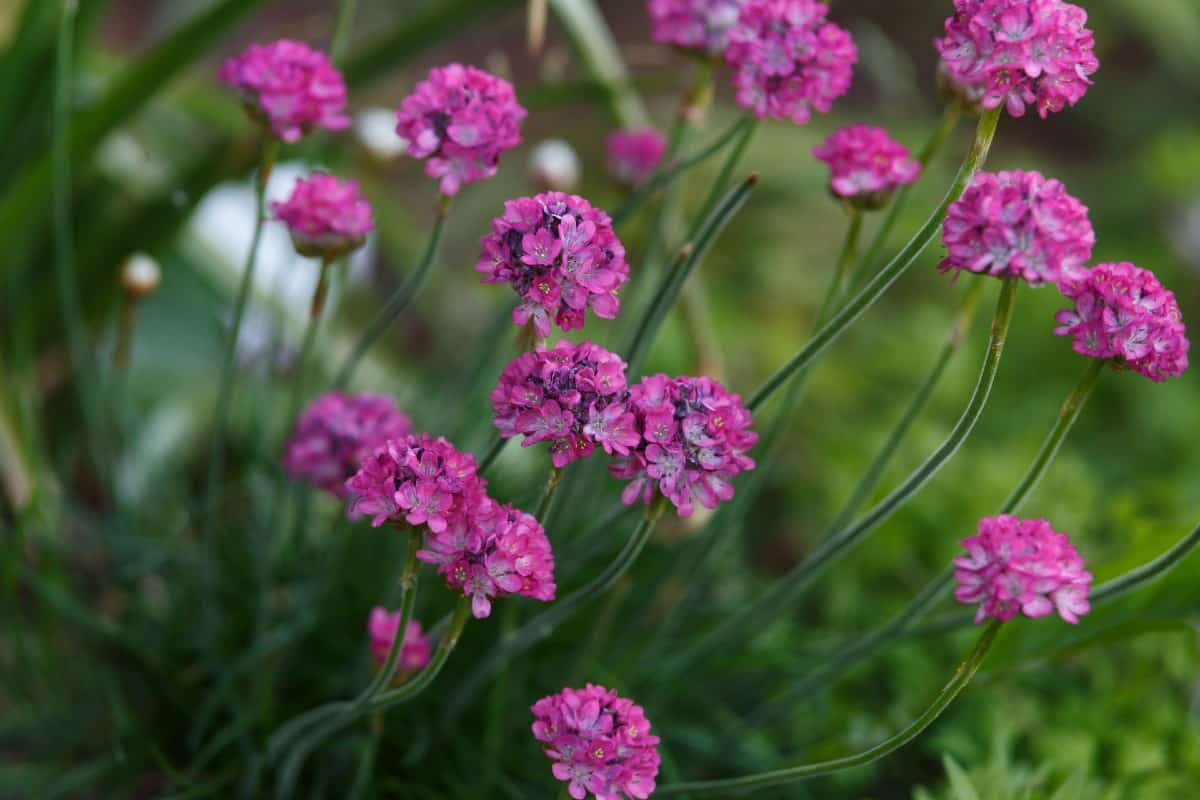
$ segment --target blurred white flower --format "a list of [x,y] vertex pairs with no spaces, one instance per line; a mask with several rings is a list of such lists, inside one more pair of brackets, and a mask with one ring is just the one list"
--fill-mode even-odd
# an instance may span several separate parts
[[553,191],[572,192],[578,184],[581,174],[580,160],[572,146],[563,139],[552,138],[541,141],[532,151],[529,160],[529,172],[532,181],[543,191]]

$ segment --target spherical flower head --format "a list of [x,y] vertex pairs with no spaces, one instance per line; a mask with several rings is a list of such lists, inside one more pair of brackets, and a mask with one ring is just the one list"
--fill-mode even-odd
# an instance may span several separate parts
[[1078,102],[1092,82],[1090,76],[1098,70],[1099,63],[1093,52],[1094,40],[1092,32],[1086,28],[1087,13],[1078,6],[1058,0],[955,0],[956,14],[945,21],[945,36],[934,41],[950,78],[960,84],[981,91],[980,102],[984,108],[993,109],[1003,104],[1011,115],[1021,117],[1030,103],[1042,118]]
[[307,178],[298,180],[291,194],[286,201],[273,203],[272,208],[276,217],[287,225],[295,248],[303,256],[321,258],[329,262],[359,248],[373,227],[371,207],[360,193],[357,183],[351,180],[343,181],[326,173],[316,173]]
[[642,707],[602,686],[588,684],[582,689],[565,688],[560,692],[540,699],[531,708],[534,718],[532,729],[535,739],[544,745],[543,751],[553,761],[552,774],[560,781],[567,782],[570,797],[581,800],[590,794],[597,800],[646,799],[654,791],[660,760],[657,748],[660,738],[650,733],[650,724]]
[[341,499],[347,497],[346,480],[356,473],[363,458],[388,440],[407,436],[411,431],[411,421],[396,406],[391,397],[375,394],[346,394],[334,391],[323,395],[312,402],[298,418],[294,431],[286,446],[283,466],[292,477],[306,481]]
[[350,126],[350,120],[345,114],[346,88],[341,75],[333,66],[326,55],[300,42],[283,39],[267,45],[252,44],[239,56],[225,60],[219,72],[219,79],[240,91],[244,104],[251,116],[269,126],[279,139],[291,143],[315,129],[341,130]]
[[980,603],[975,618],[977,624],[988,616],[1006,622],[1019,612],[1030,618],[1046,616],[1055,609],[1066,622],[1073,624],[1090,609],[1088,598],[1092,576],[1084,567],[1084,562],[1066,535],[1055,532],[1045,519],[1021,519],[1007,514],[980,519],[977,534],[961,541],[968,555],[955,557],[956,600],[965,604]]
[[996,276],[1021,278],[1033,285],[1049,282],[1054,283],[1083,266],[1091,256],[1095,238],[1086,207],[1068,193],[1059,181],[1045,178],[1038,172],[1011,171],[977,174],[960,198],[950,205],[943,226],[942,238],[948,253],[939,266],[942,271],[963,270]]
[[444,575],[449,586],[472,600],[472,614],[476,619],[490,616],[493,598],[515,594],[549,603],[555,598],[554,565],[551,547],[541,524],[530,514],[488,499],[477,504],[470,513],[458,516],[444,529],[430,534],[426,540],[427,547],[417,552],[417,559],[437,566],[438,573]]
[[483,283],[510,283],[522,301],[512,312],[515,325],[532,323],[538,337],[548,337],[552,321],[564,331],[583,327],[587,310],[604,319],[614,319],[619,310],[618,289],[630,276],[624,248],[615,235],[610,217],[581,197],[557,192],[506,201],[503,215],[493,220],[490,233],[481,239],[481,254],[475,269],[483,274]]
[[610,454],[627,455],[640,441],[628,403],[629,393],[625,377],[626,364],[620,357],[590,342],[575,344],[562,339],[552,348],[540,346],[515,358],[503,371],[491,396],[494,413],[493,423],[504,438],[523,436],[522,446],[528,447],[540,442],[548,442],[554,466],[561,468],[578,459],[591,455],[597,445]]
[[609,172],[620,182],[629,186],[638,186],[651,176],[661,160],[666,150],[666,139],[659,131],[653,128],[611,132],[606,141],[607,161]]
[[352,513],[372,516],[372,527],[378,527],[387,522],[424,527],[435,534],[446,530],[459,519],[474,513],[479,506],[491,502],[486,495],[486,482],[476,474],[477,465],[473,456],[460,452],[442,437],[435,439],[425,433],[392,439],[363,458],[359,469],[344,485],[354,499],[351,505]]
[[914,183],[920,175],[921,165],[911,157],[907,148],[890,138],[886,129],[857,124],[837,131],[812,152],[815,157],[829,165],[831,172],[830,190],[835,195],[862,209],[876,209],[883,206],[893,191],[901,186]]
[[[401,611],[389,612],[385,608],[376,606],[372,609],[368,622],[371,654],[376,663],[381,666],[385,664],[398,631],[401,617]],[[405,631],[396,663],[397,673],[410,673],[421,669],[428,663],[431,653],[430,642],[423,632],[421,624],[415,620],[410,620]]]
[[731,29],[725,59],[733,69],[737,102],[760,118],[788,119],[797,124],[807,124],[813,111],[830,112],[834,101],[849,90],[858,53],[850,34],[835,24],[826,21],[828,7],[813,0],[749,0],[742,7],[737,24]]
[[1056,319],[1060,324],[1055,333],[1074,337],[1074,350],[1083,355],[1111,361],[1115,366],[1131,369],[1156,382],[1181,375],[1187,369],[1189,344],[1181,313],[1174,294],[1162,286],[1153,273],[1127,262],[1099,264],[1092,269],[1079,271],[1059,282],[1058,289],[1074,303],[1074,307],[1057,312]]
[[707,58],[719,58],[727,47],[729,30],[737,23],[740,6],[745,0],[648,0],[648,10],[652,23],[654,41],[695,52]]
[[408,142],[408,155],[420,159],[427,159],[425,174],[440,180],[440,192],[447,196],[454,196],[463,185],[488,178],[496,173],[500,155],[520,143],[520,124],[527,112],[517,101],[511,83],[474,67],[453,63],[443,67],[432,69],[427,80],[420,82],[413,93],[404,99],[397,113],[397,134]]
[[753,469],[756,463],[746,455],[758,440],[758,435],[749,428],[753,420],[738,395],[727,392],[721,384],[707,377],[670,377],[660,373],[644,379],[630,390],[629,404],[641,442],[626,456],[608,468],[616,478],[631,481],[622,494],[622,501],[630,505],[639,498],[648,503],[657,491],[670,500],[681,517],[689,517],[694,511],[694,499],[710,510],[735,495],[731,480],[742,471]]

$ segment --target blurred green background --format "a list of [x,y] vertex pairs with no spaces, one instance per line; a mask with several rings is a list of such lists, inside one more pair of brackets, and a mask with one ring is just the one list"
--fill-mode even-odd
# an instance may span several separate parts
[[[302,516],[269,529],[294,364],[316,266],[293,256],[281,225],[271,223],[239,357],[222,522],[216,542],[200,541],[197,526],[224,329],[250,234],[256,133],[214,71],[249,42],[289,37],[328,47],[335,2],[80,0],[72,124],[74,252],[96,374],[71,376],[53,273],[49,155],[56,2],[0,2],[0,422],[4,459],[4,566],[0,637],[0,797],[265,796],[270,782],[260,748],[273,727],[318,703],[351,695],[367,679],[366,611],[392,593],[402,550],[396,534],[344,522],[334,502],[314,496]],[[417,702],[391,711],[381,738],[359,724],[314,757],[304,796],[547,797],[558,788],[528,731],[530,703],[570,682],[600,681],[641,702],[664,742],[663,782],[769,769],[868,747],[917,716],[970,645],[971,631],[907,641],[746,732],[739,719],[822,664],[829,650],[885,622],[938,573],[980,516],[993,513],[1027,466],[1085,364],[1051,328],[1062,301],[1053,288],[1021,289],[1009,344],[989,406],[965,447],[921,494],[813,588],[798,607],[664,687],[652,658],[706,631],[810,553],[933,363],[963,289],[937,272],[938,244],[822,360],[752,509],[704,533],[701,521],[665,523],[626,581],[513,666],[453,723],[444,711],[470,667],[510,627],[539,610],[520,600],[468,632],[439,682]],[[1200,786],[1200,561],[1193,557],[1160,582],[1098,609],[1074,629],[1052,619],[1013,623],[967,693],[916,744],[877,765],[759,795],[794,798],[1187,798]],[[529,112],[522,145],[502,158],[500,175],[459,195],[434,277],[358,373],[354,388],[393,393],[417,426],[481,453],[491,440],[489,388],[518,345],[507,289],[481,285],[473,268],[479,238],[507,198],[536,192],[525,167],[532,147],[549,136],[570,141],[584,164],[579,193],[611,211],[624,195],[604,174],[604,136],[618,126],[610,93],[552,12],[543,54],[527,53],[523,3],[503,0],[360,0],[346,69],[352,112],[394,108],[431,66],[459,59],[510,77]],[[810,150],[834,129],[858,121],[881,125],[916,151],[938,121],[932,41],[952,3],[835,0],[831,16],[852,31],[862,52],[852,93],[808,126],[762,124],[738,174],[760,173],[758,190],[702,265],[693,287],[708,315],[690,328],[676,310],[651,350],[649,369],[689,374],[704,368],[745,397],[807,339],[846,226]],[[1102,68],[1083,102],[1047,120],[1002,118],[989,169],[1041,169],[1090,207],[1097,261],[1136,261],[1175,291],[1187,324],[1200,319],[1200,6],[1193,0],[1086,2]],[[1100,582],[1154,557],[1195,525],[1200,514],[1200,382],[1193,371],[1167,385],[1107,372],[1045,481],[1022,510],[1071,535]],[[327,380],[365,322],[418,257],[431,219],[435,188],[412,159],[380,159],[354,131],[285,148],[269,194],[317,165],[358,179],[374,204],[378,235],[337,282],[317,358]],[[600,532],[587,528],[617,502],[619,484],[582,462],[552,528],[561,591],[585,583],[619,548],[636,518],[632,512]],[[689,77],[685,58],[653,43],[641,0],[598,3],[651,120],[667,129]],[[984,348],[990,285],[971,336],[890,467],[878,495],[898,484],[946,435],[968,398]],[[130,371],[110,371],[122,260],[142,249],[163,265],[162,289],[140,305]],[[624,315],[614,322],[590,319],[583,335],[616,346],[661,266],[644,260],[650,208],[623,232],[633,273]],[[941,197],[970,138],[964,121],[916,188],[887,252],[895,252]],[[549,466],[543,450],[512,447],[490,476],[495,496],[531,509]],[[660,625],[685,588],[678,570],[719,535],[665,641]],[[712,182],[720,157],[685,174],[679,197],[687,219]],[[703,141],[738,116],[722,69]],[[417,605],[428,627],[452,602],[429,573]],[[88,434],[76,389],[98,386],[104,425]]]

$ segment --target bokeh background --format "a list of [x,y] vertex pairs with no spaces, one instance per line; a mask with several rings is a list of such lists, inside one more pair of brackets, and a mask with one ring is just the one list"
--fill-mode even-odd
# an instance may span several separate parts
[[[368,676],[365,615],[392,592],[402,551],[396,534],[344,522],[335,503],[314,496],[303,514],[269,530],[290,384],[317,267],[293,255],[282,225],[270,224],[239,357],[222,524],[215,543],[199,540],[197,523],[225,327],[251,230],[256,132],[214,71],[249,42],[291,37],[327,47],[335,2],[79,0],[71,208],[74,251],[104,424],[88,434],[58,310],[48,164],[57,2],[8,0],[0,6],[0,422],[4,541],[0,647],[0,796],[189,797],[267,793],[261,745],[273,727],[317,703],[352,694]],[[937,272],[938,244],[820,362],[753,507],[713,529],[702,521],[665,523],[626,581],[521,660],[452,722],[444,713],[471,664],[535,609],[528,601],[469,629],[445,674],[419,701],[390,712],[381,735],[360,724],[319,753],[304,781],[307,796],[431,798],[544,797],[558,790],[528,731],[530,703],[570,682],[599,681],[641,701],[664,742],[663,782],[768,769],[863,749],[908,723],[936,693],[971,642],[969,630],[906,641],[747,731],[740,719],[821,665],[831,649],[883,623],[939,572],[978,517],[993,512],[1024,471],[1085,364],[1052,329],[1058,293],[1024,288],[990,404],[966,446],[922,493],[809,591],[801,603],[664,686],[654,660],[709,629],[810,553],[933,363],[963,289]],[[1052,620],[1012,624],[972,687],[923,738],[878,765],[760,795],[793,798],[1182,798],[1200,786],[1200,561],[1193,557],[1160,582],[1098,609],[1075,629]],[[347,69],[353,113],[394,108],[431,66],[459,59],[510,77],[529,112],[522,146],[504,156],[498,177],[467,188],[455,202],[441,259],[426,287],[357,373],[356,388],[393,393],[417,426],[481,453],[492,439],[487,392],[518,345],[507,289],[481,285],[473,268],[479,238],[507,198],[535,192],[525,167],[532,147],[549,136],[570,141],[584,165],[579,193],[611,210],[624,194],[604,173],[604,136],[618,126],[615,97],[552,12],[543,54],[527,54],[523,3],[506,0],[360,0]],[[852,92],[810,125],[762,124],[739,172],[761,174],[757,192],[723,235],[689,287],[692,318],[674,311],[651,351],[650,369],[709,373],[746,395],[807,340],[846,225],[810,150],[834,129],[858,121],[881,125],[917,151],[942,113],[933,86],[933,45],[951,3],[835,0],[831,16],[853,32],[862,55]],[[1200,7],[1192,0],[1087,1],[1102,69],[1082,103],[1047,120],[1002,118],[989,169],[1040,169],[1090,207],[1098,261],[1134,260],[1176,291],[1187,324],[1200,319]],[[1195,525],[1200,514],[1200,381],[1193,372],[1161,386],[1131,374],[1106,373],[1052,470],[1023,510],[1072,535],[1100,582],[1154,557]],[[286,148],[268,189],[274,199],[317,165],[358,179],[374,206],[378,232],[337,282],[316,358],[326,382],[372,312],[415,263],[431,221],[435,189],[414,160],[389,157],[355,130]],[[579,463],[553,530],[561,588],[580,586],[616,552],[636,520],[632,512],[599,532],[588,526],[616,503],[620,486],[593,465]],[[596,3],[652,123],[668,128],[689,77],[685,58],[653,43],[641,0]],[[983,352],[990,286],[972,333],[883,479],[879,494],[899,483],[946,435],[968,398]],[[128,374],[110,371],[123,259],[147,251],[163,266],[162,290],[141,304]],[[943,194],[972,133],[964,120],[914,191],[887,252],[895,252]],[[658,272],[640,219],[623,233],[633,270],[625,314],[614,322],[591,319],[583,335],[615,346]],[[491,477],[495,495],[529,509],[549,467],[542,449],[508,448]],[[719,158],[686,173],[679,196],[686,220],[708,189]],[[739,115],[721,69],[704,139],[715,136]],[[431,625],[452,603],[430,575],[417,614]],[[173,34],[201,17],[208,24],[183,47]]]

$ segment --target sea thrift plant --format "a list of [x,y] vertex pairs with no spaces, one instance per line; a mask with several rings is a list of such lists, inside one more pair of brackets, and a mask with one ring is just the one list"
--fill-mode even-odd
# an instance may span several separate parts
[[540,699],[532,706],[534,738],[543,743],[545,754],[554,761],[552,771],[555,778],[567,783],[570,797],[582,800],[590,793],[597,800],[645,799],[653,793],[660,760],[657,748],[660,738],[650,733],[650,724],[642,707],[602,686],[589,684],[582,689],[565,688],[560,692]]
[[590,342],[575,344],[563,339],[552,348],[540,346],[515,358],[505,369],[491,395],[494,413],[493,423],[504,438],[522,435],[525,448],[542,441],[549,442],[553,464],[558,468],[591,454],[597,444],[610,454],[628,455],[641,439],[635,429],[635,420],[627,405],[626,363],[618,356]]
[[[376,606],[372,609],[368,622],[368,630],[372,657],[379,666],[385,664],[398,631],[401,617],[401,611],[390,612],[385,608]],[[421,669],[428,663],[431,653],[431,646],[418,621],[410,620],[404,633],[396,664],[397,673],[410,673]]]
[[921,165],[910,157],[908,149],[890,138],[886,129],[857,124],[837,131],[813,151],[813,156],[829,165],[831,171],[830,188],[833,194],[861,208],[878,208],[885,204],[891,193],[901,186],[916,182],[921,172]]
[[346,394],[334,391],[320,396],[309,405],[297,420],[295,429],[286,446],[283,466],[291,476],[308,482],[339,498],[347,497],[346,481],[358,470],[363,458],[389,440],[407,436],[411,431],[411,421],[396,406],[391,398],[377,394]]
[[1080,354],[1110,361],[1119,367],[1131,369],[1156,382],[1181,375],[1187,369],[1189,344],[1181,313],[1174,294],[1162,286],[1152,272],[1128,262],[1098,264],[1092,269],[1080,271],[1058,283],[1058,289],[1075,304],[1073,308],[1060,311],[1055,316],[1060,325],[1054,333],[1073,337],[1073,347]]
[[432,69],[427,80],[420,82],[413,93],[404,99],[397,113],[397,134],[408,142],[408,155],[420,159],[427,159],[426,174],[439,180],[440,193],[447,196],[454,196],[463,185],[488,178],[496,173],[500,156],[521,142],[520,124],[527,112],[517,101],[512,84],[475,67],[453,63],[443,67]]
[[1091,256],[1095,238],[1086,207],[1068,193],[1059,181],[1045,178],[1036,171],[1009,171],[996,173],[978,173],[959,199],[950,205],[943,226],[942,238],[948,253],[939,266],[942,271],[963,270],[996,276],[1021,278],[1034,285],[1048,282],[1055,283],[1082,267]]
[[934,41],[950,79],[980,92],[980,101],[984,108],[996,108],[1003,104],[1011,115],[1020,117],[1031,103],[1042,118],[1078,102],[1092,83],[1090,76],[1098,70],[1099,63],[1093,52],[1094,40],[1092,32],[1086,28],[1087,13],[1078,6],[1058,0],[955,0],[956,14],[945,21],[945,36]]
[[490,502],[486,495],[486,482],[476,475],[476,462],[472,455],[459,452],[444,438],[422,434],[393,439],[376,449],[362,460],[360,468],[344,485],[353,498],[351,512],[371,516],[373,528],[389,521],[415,526],[424,525],[433,533],[444,531],[452,524],[474,513],[480,505]]
[[610,174],[620,182],[630,186],[639,185],[651,176],[664,155],[667,143],[665,137],[655,128],[642,128],[644,129],[615,131],[609,135],[606,141],[607,164]]
[[621,495],[624,503],[631,504],[639,498],[648,503],[657,491],[669,499],[682,517],[690,516],[694,509],[693,499],[710,509],[735,495],[731,480],[742,471],[753,469],[756,464],[747,454],[757,441],[758,435],[750,429],[752,414],[743,406],[740,396],[727,392],[721,384],[707,377],[670,377],[659,374],[644,379],[630,389],[629,404],[635,418],[640,441],[635,450],[609,467],[613,476],[630,482]]
[[471,599],[473,617],[482,619],[490,615],[493,599],[499,596],[518,595],[547,602],[555,598],[554,563],[551,547],[541,524],[531,514],[485,499],[469,513],[458,516],[445,528],[430,534],[426,540],[426,548],[417,552],[417,559],[437,566],[437,571],[445,576],[449,586]]
[[833,102],[849,90],[858,53],[849,32],[826,20],[828,7],[813,0],[749,0],[742,7],[737,24],[730,30],[725,59],[733,69],[737,102],[760,118],[788,119],[797,124],[807,124],[813,110],[826,113],[832,109]]
[[623,245],[614,234],[610,217],[580,196],[554,192],[506,201],[503,215],[492,221],[491,232],[481,239],[481,254],[475,269],[483,274],[484,283],[510,283],[522,301],[513,311],[514,324],[532,323],[538,337],[548,337],[552,321],[565,331],[582,327],[589,309],[601,318],[614,319],[620,307],[617,291],[630,275]]
[[1089,611],[1088,597],[1092,576],[1067,536],[1056,532],[1045,519],[1020,519],[1008,514],[980,519],[977,534],[961,541],[968,555],[955,557],[956,600],[965,604],[980,604],[974,620],[978,623],[988,617],[1006,621],[1020,613],[1032,618],[1046,616],[1056,609],[1061,618],[1072,624]]
[[699,53],[709,58],[719,58],[724,52],[728,43],[728,33],[737,21],[740,7],[745,0],[648,0],[648,10],[652,24],[655,41]]
[[219,72],[220,80],[240,91],[245,106],[251,116],[267,125],[278,138],[286,142],[294,142],[314,129],[341,130],[349,127],[351,121],[345,114],[346,88],[341,75],[332,65],[326,55],[300,42],[283,39],[267,45],[252,44],[239,56],[225,60]]
[[273,202],[272,207],[276,217],[287,225],[295,248],[302,255],[331,261],[359,248],[374,226],[371,208],[360,192],[356,182],[349,180],[344,181],[325,173],[318,173],[298,181],[287,200]]

